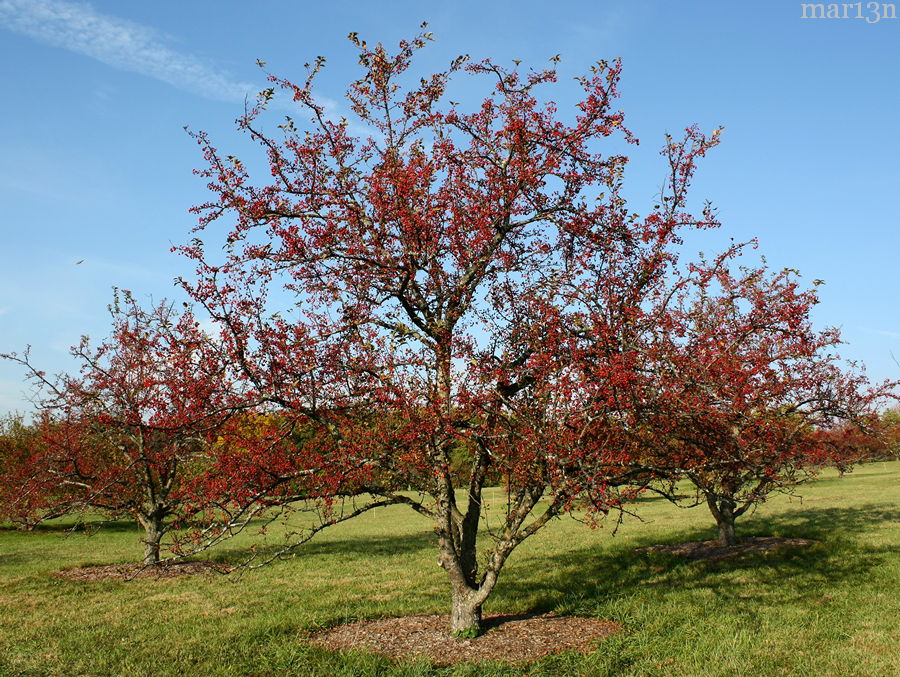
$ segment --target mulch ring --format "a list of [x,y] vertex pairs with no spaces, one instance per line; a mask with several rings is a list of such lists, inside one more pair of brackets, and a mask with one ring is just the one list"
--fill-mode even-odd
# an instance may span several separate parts
[[388,656],[397,659],[424,656],[436,665],[448,665],[464,661],[477,662],[491,660],[510,662],[529,662],[554,653],[570,650],[586,653],[593,650],[595,642],[622,630],[618,623],[597,619],[546,614],[542,615],[495,615],[483,617],[484,634],[474,639],[453,638],[449,633],[449,617],[444,615],[420,615],[355,622],[317,633],[310,638],[312,643],[334,651],[357,649]]
[[690,542],[668,545],[664,544],[651,546],[637,549],[641,551],[665,552],[689,559],[714,561],[733,557],[747,553],[762,553],[785,547],[805,547],[817,542],[809,539],[777,537],[754,537],[746,538],[736,545],[732,546],[721,546],[716,540]]
[[155,566],[138,563],[87,566],[65,569],[55,572],[56,577],[72,580],[88,582],[106,580],[127,580],[151,578],[156,579],[168,579],[205,573],[227,573],[228,569],[222,564],[205,561],[185,561]]

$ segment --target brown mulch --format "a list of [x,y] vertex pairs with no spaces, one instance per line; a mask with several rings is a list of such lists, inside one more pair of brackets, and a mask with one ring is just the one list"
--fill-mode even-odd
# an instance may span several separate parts
[[441,666],[466,661],[476,662],[490,660],[509,662],[529,662],[551,654],[566,650],[590,652],[597,641],[620,631],[622,627],[617,623],[598,619],[547,615],[494,615],[483,618],[484,634],[474,639],[453,638],[449,633],[449,617],[442,615],[423,615],[355,622],[317,633],[310,638],[313,643],[334,651],[340,650],[359,649],[396,658],[424,657]]
[[157,566],[147,566],[141,563],[135,563],[88,566],[66,569],[55,572],[55,576],[65,579],[88,582],[106,580],[129,580],[142,578],[168,579],[205,573],[227,573],[227,568],[220,564],[206,561],[174,562]]
[[769,537],[750,537],[733,546],[721,546],[716,540],[688,542],[670,545],[656,545],[638,549],[642,551],[667,552],[689,559],[714,561],[734,557],[742,554],[767,552],[784,547],[804,547],[814,544],[814,540],[799,538]]

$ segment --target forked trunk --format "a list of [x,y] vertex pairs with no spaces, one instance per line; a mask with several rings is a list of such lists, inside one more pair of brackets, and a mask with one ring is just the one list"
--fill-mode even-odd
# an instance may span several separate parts
[[477,521],[473,519],[462,523],[461,536],[455,544],[452,533],[440,538],[440,551],[439,562],[448,574],[451,591],[450,633],[455,637],[470,638],[477,637],[481,632],[482,606],[496,580],[496,575],[490,576],[485,580],[481,580],[478,571],[474,532],[477,528]]
[[712,497],[707,497],[708,504],[718,526],[718,543],[722,546],[735,546],[738,542],[735,531],[735,511],[736,505],[734,501],[730,499],[721,499],[717,501]]
[[140,524],[144,529],[144,537],[141,539],[144,544],[144,554],[143,563],[146,565],[157,565],[160,561],[160,557],[161,541],[165,531],[163,518],[155,515],[146,516],[140,514],[137,519]]

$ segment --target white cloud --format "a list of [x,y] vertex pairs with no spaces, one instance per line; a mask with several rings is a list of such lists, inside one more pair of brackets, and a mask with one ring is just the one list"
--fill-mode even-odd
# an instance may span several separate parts
[[0,25],[44,43],[82,54],[119,69],[136,72],[208,98],[229,101],[242,101],[246,95],[255,93],[256,89],[253,85],[235,81],[194,56],[176,51],[166,45],[166,38],[152,28],[124,19],[100,13],[88,4],[57,0],[0,0]]
[[877,335],[884,336],[894,339],[900,339],[900,332],[887,330],[877,329],[866,327],[861,327],[862,330],[868,333]]

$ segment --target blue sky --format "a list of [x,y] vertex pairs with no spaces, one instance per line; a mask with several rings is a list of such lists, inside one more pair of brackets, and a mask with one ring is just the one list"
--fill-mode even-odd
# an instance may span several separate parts
[[[203,182],[191,174],[202,158],[182,127],[207,130],[220,148],[247,157],[253,148],[233,130],[245,96],[267,86],[255,59],[263,59],[274,74],[300,78],[303,63],[321,54],[329,58],[318,91],[339,106],[344,87],[358,72],[348,33],[392,45],[428,21],[436,39],[417,61],[424,75],[462,53],[541,68],[556,53],[562,54],[560,88],[553,95],[563,107],[577,96],[571,79],[599,59],[624,58],[621,108],[642,145],[633,150],[626,183],[636,211],[649,206],[664,174],[657,153],[664,135],[696,122],[707,131],[724,124],[723,142],[702,165],[692,193],[698,206],[707,197],[716,205],[724,225],[719,233],[690,240],[687,247],[712,252],[729,240],[756,237],[771,266],[799,268],[807,282],[824,279],[816,323],[841,327],[847,343],[841,354],[866,364],[873,379],[900,378],[900,303],[896,287],[900,246],[900,129],[900,19],[868,22],[864,19],[802,20],[801,3],[789,0],[509,2],[454,0],[443,2],[229,2],[0,0],[0,82],[6,103],[0,109],[0,231],[3,245],[0,272],[0,353],[32,345],[35,362],[52,371],[71,368],[66,349],[84,333],[99,338],[106,334],[112,286],[129,289],[142,298],[178,297],[171,280],[191,270],[169,247],[186,241],[195,219],[186,210],[206,197]],[[0,362],[0,411],[29,410],[20,368]]]

